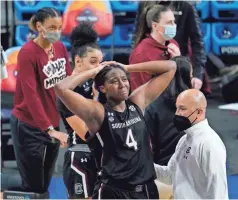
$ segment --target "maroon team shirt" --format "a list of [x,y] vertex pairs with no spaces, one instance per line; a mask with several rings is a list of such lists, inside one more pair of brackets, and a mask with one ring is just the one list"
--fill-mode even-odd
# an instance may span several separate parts
[[14,100],[14,104],[13,113],[19,120],[33,127],[39,128],[43,131],[47,129],[51,124],[55,127],[59,126],[60,115],[57,109],[56,100],[56,95],[53,88],[55,84],[67,76],[71,74],[71,69],[68,54],[66,49],[61,42],[57,42],[53,44],[55,54],[53,59],[49,62],[47,53],[44,50],[31,40],[24,45],[21,49],[18,55],[17,66],[18,64],[18,71],[16,89]]
[[[162,45],[152,38],[150,34],[147,34],[145,38],[132,50],[129,60],[129,63],[132,64],[142,63],[144,62],[160,60],[169,60],[170,56],[167,51],[168,50],[167,46],[169,43],[173,43],[178,46],[179,46],[177,42],[173,39],[166,42],[166,45]],[[144,72],[131,72],[130,75],[131,87],[132,91],[136,89],[138,87],[144,84],[149,81],[152,77],[152,75]]]

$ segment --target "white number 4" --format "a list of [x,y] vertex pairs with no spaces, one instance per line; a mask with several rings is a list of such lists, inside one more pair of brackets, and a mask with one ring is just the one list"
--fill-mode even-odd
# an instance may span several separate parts
[[132,132],[132,131],[133,130],[129,129],[127,134],[126,141],[126,145],[130,148],[132,148],[133,146],[134,150],[137,150],[137,143],[134,138]]

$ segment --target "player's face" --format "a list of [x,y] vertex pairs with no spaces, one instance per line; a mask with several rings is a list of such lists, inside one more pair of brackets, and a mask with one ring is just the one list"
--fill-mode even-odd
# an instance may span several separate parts
[[127,99],[129,94],[129,89],[130,87],[128,78],[125,72],[122,70],[118,68],[115,68],[108,72],[108,73],[106,76],[106,80],[104,84],[104,91],[107,97],[108,98],[113,99],[117,101],[123,101]]
[[103,59],[103,55],[101,51],[102,50],[95,49],[91,49],[93,50],[88,51],[86,55],[86,56],[81,58],[78,56],[75,57],[75,67],[81,69],[83,71],[91,69],[99,66]]

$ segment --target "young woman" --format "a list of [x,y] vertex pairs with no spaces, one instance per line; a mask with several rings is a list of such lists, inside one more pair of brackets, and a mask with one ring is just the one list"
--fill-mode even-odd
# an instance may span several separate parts
[[56,83],[63,79],[68,75],[70,75],[71,71],[67,52],[63,44],[59,40],[61,35],[62,19],[59,12],[53,8],[45,8],[39,9],[31,19],[30,24],[31,28],[38,32],[38,36],[33,40],[28,41],[21,49],[18,56],[18,72],[15,97],[14,102],[14,106],[11,118],[11,127],[13,142],[17,163],[22,180],[22,186],[19,190],[39,193],[43,193],[47,191],[52,175],[58,154],[59,146],[66,146],[68,135],[58,131],[60,117],[56,103],[56,96],[53,88]]
[[[142,199],[153,198],[158,199],[158,191],[154,182],[155,174],[148,130],[143,115],[145,108],[156,98],[162,93],[174,76],[176,69],[176,63],[173,61],[153,61],[151,62],[125,66],[120,64],[112,65],[101,65],[97,67],[80,74],[75,74],[65,79],[55,86],[55,90],[58,96],[68,108],[85,122],[91,135],[98,133],[101,137],[103,144],[102,169],[99,178],[100,183],[93,194],[93,198],[112,199],[130,199],[137,198]],[[84,83],[86,80],[95,77],[95,87],[106,96],[107,101],[104,105],[94,100],[87,99],[81,95],[72,91],[75,87]],[[130,86],[127,73],[132,71],[137,72],[141,71],[161,74],[136,90],[129,96],[129,92]]]
[[[63,178],[67,189],[69,199],[79,199],[91,197],[96,179],[98,169],[95,163],[94,156],[85,141],[85,136],[87,129],[86,125],[79,117],[73,114],[60,100],[58,106],[63,121],[69,136],[69,146],[68,150],[65,154]],[[71,43],[72,47],[71,51],[72,55],[72,61],[74,69],[72,74],[83,73],[83,72],[99,66],[103,58],[103,55],[96,41],[98,37],[92,26],[86,23],[81,23],[76,27],[75,27],[71,35]],[[77,86],[73,91],[88,99],[93,99],[97,94],[93,88],[93,79],[91,77],[82,84]],[[88,142],[96,145],[100,142],[95,138]],[[97,154],[101,154],[101,148],[97,150]]]
[[[186,56],[190,56],[193,64],[194,70],[194,76],[192,80],[191,80],[193,88],[200,89],[202,85],[202,80],[206,82],[206,78],[203,77],[203,72],[205,67],[206,61],[206,54],[204,50],[204,43],[200,27],[200,19],[196,10],[193,5],[189,2],[185,1],[169,1],[160,0],[158,1],[140,1],[137,13],[137,16],[135,20],[135,24],[134,37],[136,40],[132,39],[133,43],[137,43],[143,38],[143,34],[148,33],[147,27],[142,27],[141,22],[144,17],[142,12],[145,8],[153,5],[168,6],[172,8],[174,12],[175,19],[177,26],[177,32],[174,38],[178,43],[180,47],[181,55]],[[203,84],[204,91],[209,91],[209,87],[205,88]]]
[[[175,36],[177,27],[175,23],[175,18],[172,10],[168,7],[160,5],[153,5],[151,6],[146,6],[143,11],[140,17],[140,24],[137,29],[135,37],[135,46],[130,55],[129,62],[131,64],[133,64],[145,62],[159,60],[168,60],[173,57],[180,56],[180,51],[177,42],[173,39]],[[131,87],[132,91],[138,87],[142,85],[151,79],[151,74],[141,72],[139,73],[130,73],[131,79]],[[153,2],[146,1],[142,4],[150,4]]]

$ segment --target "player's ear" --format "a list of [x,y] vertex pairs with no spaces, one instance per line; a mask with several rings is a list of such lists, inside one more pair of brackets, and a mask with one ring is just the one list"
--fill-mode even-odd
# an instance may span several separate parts
[[79,67],[80,68],[82,64],[82,60],[77,54],[74,59],[75,67]]
[[100,93],[101,92],[105,94],[106,92],[106,90],[104,86],[99,86]]
[[198,109],[197,113],[200,114],[201,114],[205,111],[202,109]]

